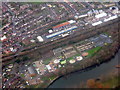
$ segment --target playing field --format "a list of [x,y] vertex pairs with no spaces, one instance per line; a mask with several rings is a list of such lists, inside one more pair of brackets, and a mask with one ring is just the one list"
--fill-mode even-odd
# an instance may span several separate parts
[[91,49],[85,52],[88,52],[88,57],[92,56],[102,48],[100,47],[96,47],[92,49]]

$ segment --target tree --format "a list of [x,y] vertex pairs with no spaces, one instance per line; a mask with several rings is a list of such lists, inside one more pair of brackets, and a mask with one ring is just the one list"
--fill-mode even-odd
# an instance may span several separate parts
[[91,79],[87,80],[87,86],[90,88],[94,88],[95,86],[95,80],[94,79]]
[[110,88],[110,85],[108,84],[103,87],[105,88]]
[[97,82],[96,81],[96,86],[95,84],[96,88],[104,88],[102,84],[103,83]]

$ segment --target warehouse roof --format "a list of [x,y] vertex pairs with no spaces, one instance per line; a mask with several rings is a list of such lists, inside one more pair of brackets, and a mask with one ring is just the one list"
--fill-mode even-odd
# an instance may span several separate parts
[[53,29],[57,28],[70,24],[69,22],[66,22],[62,23],[58,25],[53,27]]
[[42,37],[40,36],[39,36],[36,38],[40,41],[38,42],[43,42],[44,41]]
[[94,16],[97,18],[100,18],[103,17],[108,15],[106,13],[102,13]]
[[53,33],[51,34],[46,36],[46,38],[52,38],[53,37],[61,34],[69,31],[77,28],[77,26],[73,26],[73,27],[67,29],[61,30],[63,31],[59,31],[55,33]]

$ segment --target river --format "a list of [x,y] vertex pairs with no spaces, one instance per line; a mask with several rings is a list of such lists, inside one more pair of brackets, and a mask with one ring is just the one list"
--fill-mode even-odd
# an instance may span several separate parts
[[114,69],[115,69],[115,65],[118,65],[118,59],[119,61],[118,57],[120,57],[120,48],[118,52],[115,56],[115,57],[110,60],[110,61],[103,63],[100,65],[91,69],[92,70],[88,70],[84,72],[80,72],[80,71],[72,73],[73,74],[68,75],[67,79],[66,79],[63,77],[60,78],[50,85],[48,88],[72,88],[77,85],[80,85],[80,83],[89,79],[93,78],[97,78],[103,74],[105,74],[109,72]]

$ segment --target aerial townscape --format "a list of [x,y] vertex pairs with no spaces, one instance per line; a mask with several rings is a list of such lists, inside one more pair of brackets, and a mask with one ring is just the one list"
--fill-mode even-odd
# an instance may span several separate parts
[[0,66],[2,69],[0,72],[1,88],[116,88],[120,87],[120,75],[119,71],[120,65],[118,62],[119,58],[116,57],[120,55],[120,41],[119,37],[120,33],[120,2],[71,2],[64,0],[64,2],[5,2],[3,1],[0,7],[1,12],[0,13],[0,22],[2,23],[0,26],[0,44],[1,60],[2,65]]

